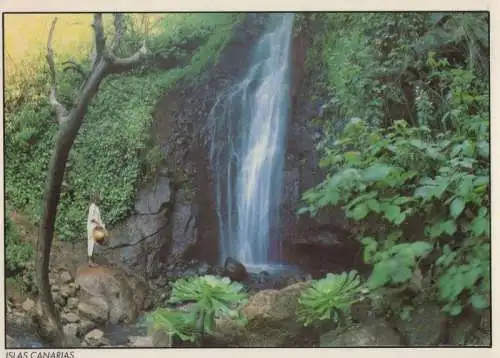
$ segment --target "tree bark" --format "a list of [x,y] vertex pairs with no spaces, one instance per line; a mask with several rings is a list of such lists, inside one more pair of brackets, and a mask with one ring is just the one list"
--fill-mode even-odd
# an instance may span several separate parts
[[[56,139],[55,147],[49,164],[48,175],[44,198],[43,212],[37,244],[35,261],[36,277],[42,312],[42,318],[48,325],[48,331],[43,333],[50,342],[58,347],[65,347],[67,343],[63,331],[61,322],[53,301],[49,280],[50,254],[52,246],[57,210],[68,156],[84,119],[87,109],[98,90],[100,84],[107,75],[113,73],[113,69],[123,68],[124,63],[128,69],[132,69],[144,61],[147,50],[144,43],[139,51],[127,59],[121,59],[114,56],[106,47],[101,14],[96,14],[92,25],[95,37],[95,46],[97,53],[90,72],[79,92],[73,108],[68,112],[57,99],[56,90],[56,80],[51,41],[57,17],[51,25],[47,47],[47,60],[51,74],[51,84],[50,101],[54,108],[60,126]],[[115,14],[115,22],[117,37],[112,47],[116,46],[123,32],[122,23],[119,18],[122,14]]]

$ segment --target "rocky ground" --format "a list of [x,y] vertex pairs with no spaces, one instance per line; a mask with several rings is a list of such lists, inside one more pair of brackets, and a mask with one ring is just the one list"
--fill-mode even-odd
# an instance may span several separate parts
[[[160,332],[153,332],[150,336],[142,322],[143,314],[166,301],[170,294],[169,282],[182,277],[209,274],[225,276],[243,283],[251,297],[242,311],[249,322],[244,327],[229,319],[219,319],[216,323],[216,333],[203,344],[214,347],[320,347],[371,346],[433,346],[440,345],[463,346],[489,346],[491,342],[491,312],[485,312],[482,316],[466,315],[454,320],[446,317],[437,304],[430,302],[424,303],[413,310],[411,321],[391,318],[385,312],[375,309],[372,303],[364,301],[352,309],[352,321],[347,327],[339,328],[327,325],[317,328],[305,328],[298,324],[296,314],[299,296],[313,277],[309,274],[288,268],[274,268],[256,273],[247,271],[245,267],[235,260],[228,259],[224,267],[215,267],[195,260],[183,261],[167,266],[161,274],[147,282],[139,277],[127,273],[119,267],[107,261],[105,256],[98,255],[97,260],[102,266],[92,269],[86,265],[85,243],[69,244],[55,240],[53,247],[51,267],[49,276],[55,305],[61,316],[65,334],[74,347],[171,347],[180,344],[169,336]],[[44,344],[37,333],[44,326],[31,275],[33,267],[29,267],[17,284],[10,280],[6,281],[7,304],[6,311],[7,347],[39,347]]]

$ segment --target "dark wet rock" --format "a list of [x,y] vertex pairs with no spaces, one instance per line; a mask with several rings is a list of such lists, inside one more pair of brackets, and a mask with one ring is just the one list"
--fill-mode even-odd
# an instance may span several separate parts
[[198,236],[197,221],[197,209],[194,204],[184,199],[184,195],[179,192],[176,195],[175,204],[173,209],[172,218],[173,225],[172,230],[171,247],[169,251],[168,260],[170,262],[176,263],[185,258],[188,251],[190,249],[196,244]]
[[263,284],[267,282],[271,279],[270,274],[266,271],[261,271],[257,276],[256,280],[259,284]]
[[209,265],[205,263],[201,263],[197,270],[197,274],[201,276],[209,274],[211,271],[210,265]]
[[236,259],[230,257],[228,258],[227,258],[224,265],[224,269],[223,276],[229,277],[231,280],[240,282],[243,281],[248,277],[248,273],[244,265]]

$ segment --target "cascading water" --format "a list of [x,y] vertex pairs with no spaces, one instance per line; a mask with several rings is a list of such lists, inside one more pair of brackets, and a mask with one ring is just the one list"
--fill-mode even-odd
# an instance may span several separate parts
[[219,97],[211,112],[214,131],[211,153],[211,157],[214,173],[221,248],[221,262],[228,257],[236,258],[247,266],[259,266],[268,264],[273,260],[279,260],[281,248],[279,241],[279,208],[282,186],[285,137],[289,112],[290,53],[293,21],[293,14],[270,14],[268,28],[255,45],[251,65],[244,78]]

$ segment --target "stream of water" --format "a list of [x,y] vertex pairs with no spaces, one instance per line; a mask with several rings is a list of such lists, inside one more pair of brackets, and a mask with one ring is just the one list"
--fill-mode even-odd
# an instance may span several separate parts
[[211,150],[211,156],[215,179],[217,210],[221,245],[220,254],[221,263],[228,257],[236,258],[248,267],[261,267],[280,260],[281,256],[281,246],[279,240],[279,206],[282,188],[285,139],[289,109],[290,54],[293,19],[293,14],[269,14],[269,26],[254,46],[249,68],[242,80],[234,85],[219,97],[211,112],[215,130]]

